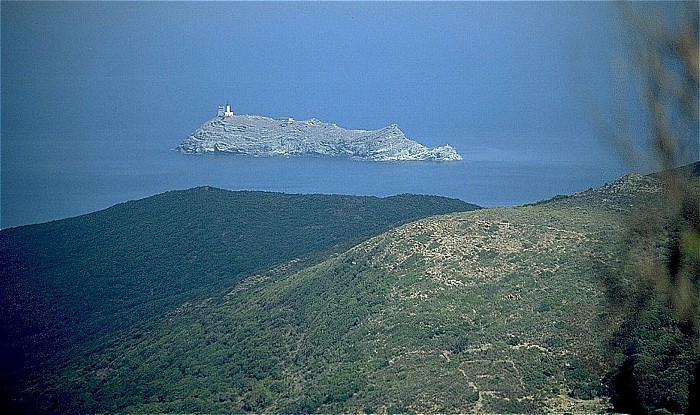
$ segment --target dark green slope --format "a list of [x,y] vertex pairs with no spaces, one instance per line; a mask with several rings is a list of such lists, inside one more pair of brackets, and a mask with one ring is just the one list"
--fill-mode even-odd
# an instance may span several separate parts
[[[321,195],[292,195],[262,192],[233,192],[210,188],[199,188],[183,191],[175,191],[115,206],[106,210],[74,218],[0,231],[0,313],[2,335],[0,350],[3,397],[15,405],[18,399],[32,401],[42,392],[18,393],[14,386],[30,389],[47,378],[47,373],[76,356],[99,347],[104,336],[160,316],[188,301],[199,301],[246,276],[284,262],[327,251],[341,244],[348,244],[412,219],[450,212],[476,209],[475,205],[441,197],[402,195],[387,198]],[[36,378],[22,384],[25,375]]]

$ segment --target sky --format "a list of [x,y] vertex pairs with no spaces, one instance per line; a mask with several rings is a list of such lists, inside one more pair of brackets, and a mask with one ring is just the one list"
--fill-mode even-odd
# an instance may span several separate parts
[[[196,2],[66,3],[2,4],[2,91],[3,129],[27,124],[40,107],[46,123],[57,129],[81,128],[83,124],[96,122],[85,115],[106,109],[114,116],[104,122],[106,128],[118,128],[122,125],[151,127],[154,115],[185,131],[201,124],[218,105],[230,100],[236,112],[301,119],[313,117],[349,128],[373,129],[396,123],[410,136],[419,137],[429,145],[464,140],[466,145],[483,140],[531,141],[551,139],[574,140],[586,121],[581,118],[580,88],[597,88],[608,73],[612,43],[611,4],[551,2],[467,3],[200,3]],[[580,78],[575,61],[584,63],[589,79]]]
[[[1,25],[1,146],[3,176],[38,167],[23,158],[50,137],[57,147],[50,162],[69,170],[78,158],[91,157],[87,150],[68,152],[61,142],[75,139],[75,148],[89,139],[89,150],[106,154],[129,151],[137,158],[139,146],[156,145],[171,148],[215,114],[217,106],[229,101],[236,113],[303,119],[315,118],[350,129],[375,129],[396,123],[408,137],[430,146],[449,144],[465,155],[475,148],[489,148],[488,154],[536,154],[584,163],[598,163],[607,171],[621,163],[612,148],[593,132],[585,109],[592,104],[609,113],[613,81],[612,62],[624,53],[616,3],[608,2],[182,2],[1,2],[0,7]],[[103,137],[113,137],[115,132],[121,132],[119,145]]]

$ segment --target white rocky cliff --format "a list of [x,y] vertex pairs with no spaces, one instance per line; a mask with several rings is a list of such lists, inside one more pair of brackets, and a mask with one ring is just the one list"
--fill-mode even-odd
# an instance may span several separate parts
[[254,156],[317,156],[340,157],[356,160],[375,161],[409,161],[418,160],[441,161],[454,161],[463,159],[451,146],[429,148],[407,138],[401,130],[395,125],[372,131],[362,130],[349,130],[314,119],[302,121],[296,121],[290,118],[281,120],[261,116],[247,115],[234,115],[227,104],[226,109],[220,108],[218,115],[204,124],[180,144],[176,150],[184,154],[196,154],[222,152]]

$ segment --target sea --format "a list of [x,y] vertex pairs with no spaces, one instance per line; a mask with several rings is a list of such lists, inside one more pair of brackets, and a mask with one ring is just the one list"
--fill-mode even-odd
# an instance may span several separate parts
[[112,137],[108,140],[90,140],[79,137],[67,137],[54,134],[33,135],[31,147],[17,139],[3,142],[0,224],[2,228],[45,222],[101,210],[122,202],[146,197],[171,190],[187,189],[199,186],[209,186],[232,190],[255,190],[303,194],[311,193],[384,196],[406,193],[448,196],[483,206],[514,206],[536,202],[561,194],[569,194],[600,186],[624,173],[622,165],[613,161],[602,163],[586,158],[573,157],[537,149],[501,149],[484,146],[458,150],[465,160],[457,162],[369,162],[317,157],[273,157],[259,158],[227,154],[185,155],[173,150],[179,140],[148,140],[148,133],[141,137]]

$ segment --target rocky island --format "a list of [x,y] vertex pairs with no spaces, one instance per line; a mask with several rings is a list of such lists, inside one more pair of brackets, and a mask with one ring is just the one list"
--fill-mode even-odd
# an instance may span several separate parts
[[291,118],[277,119],[253,115],[234,115],[228,103],[225,108],[220,107],[217,116],[205,123],[181,143],[175,150],[185,154],[197,154],[221,152],[263,157],[268,156],[315,156],[338,157],[367,161],[456,161],[463,159],[450,145],[433,148],[429,148],[408,138],[395,124],[376,130],[350,130],[314,119],[298,121]]

